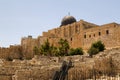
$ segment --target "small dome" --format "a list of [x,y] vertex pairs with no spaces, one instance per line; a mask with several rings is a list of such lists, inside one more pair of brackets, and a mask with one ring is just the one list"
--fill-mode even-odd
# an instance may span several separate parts
[[76,22],[76,19],[72,16],[66,16],[62,19],[61,24],[61,26],[69,24]]

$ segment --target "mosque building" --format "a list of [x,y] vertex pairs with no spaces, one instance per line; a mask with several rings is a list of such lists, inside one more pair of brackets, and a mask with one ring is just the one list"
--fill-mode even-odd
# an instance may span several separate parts
[[120,47],[120,24],[116,23],[113,22],[113,23],[106,24],[102,25],[98,25],[88,22],[87,22],[83,20],[77,21],[74,17],[69,15],[70,16],[66,16],[62,19],[61,24],[59,27],[49,30],[47,31],[49,32],[43,32],[42,36],[38,36],[37,38],[32,38],[32,36],[27,36],[29,37],[22,38],[21,43],[22,48],[26,51],[28,52],[28,51],[32,52],[34,47],[35,46],[39,46],[41,45],[48,39],[50,43],[51,44],[55,46],[58,46],[58,42],[62,37],[62,39],[66,39],[68,41],[71,48],[76,48],[80,47],[84,49],[84,50],[88,50],[90,48],[91,44],[99,40],[103,42],[105,45],[106,49],[117,48],[115,47]]

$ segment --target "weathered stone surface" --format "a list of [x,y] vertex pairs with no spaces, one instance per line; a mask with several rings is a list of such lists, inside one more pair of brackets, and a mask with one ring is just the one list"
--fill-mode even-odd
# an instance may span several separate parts
[[12,77],[11,76],[1,75],[0,76],[0,80],[12,80]]
[[[88,57],[90,56],[82,55],[71,56],[61,57],[55,57],[39,56],[35,56],[33,59],[29,60],[16,60],[16,59],[12,61],[7,61],[2,59],[1,63],[0,64],[0,80],[48,80],[52,79],[55,72],[55,71],[59,71],[59,70],[61,66],[63,61],[67,61],[71,60],[73,64],[73,67],[69,69],[68,74],[68,80],[76,80],[78,78],[83,78],[83,77],[85,73],[85,76],[89,79],[92,74],[93,76],[93,73],[91,73],[92,69],[94,68],[99,71],[99,70],[101,71],[105,69],[106,69],[106,72],[109,72],[110,68],[110,64],[108,64],[110,59],[112,58],[112,63],[114,63],[115,68],[116,72],[120,73],[120,48],[116,48],[114,49],[106,50],[103,52],[101,52],[93,57],[93,58]],[[82,72],[83,74],[81,74]]]
[[0,58],[9,59],[18,59],[25,58],[29,59],[33,58],[34,54],[33,52],[33,48],[36,46],[40,47],[44,42],[48,39],[51,45],[58,46],[58,41],[62,38],[67,40],[68,41],[71,48],[76,48],[81,47],[85,50],[88,50],[92,43],[96,41],[100,40],[104,43],[106,48],[109,49],[120,47],[120,24],[115,23],[111,23],[103,25],[98,25],[84,21],[85,20],[80,20],[80,21],[72,23],[73,24],[64,25],[64,26],[49,30],[47,31],[49,32],[43,32],[43,35],[36,38],[32,38],[32,36],[25,37],[21,39],[21,45],[15,45],[11,46],[8,48],[0,48]]

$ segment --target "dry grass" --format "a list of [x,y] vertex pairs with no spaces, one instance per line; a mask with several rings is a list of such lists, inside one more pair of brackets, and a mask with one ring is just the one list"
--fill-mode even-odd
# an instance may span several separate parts
[[117,67],[115,62],[110,56],[109,58],[103,57],[105,58],[97,59],[96,59],[94,64],[92,68],[87,66],[87,64],[83,65],[79,67],[75,67],[70,69],[68,73],[68,80],[79,80],[92,79],[96,79],[94,78],[98,79],[102,76],[105,75],[109,77],[112,76],[116,76],[117,72],[115,71],[117,71]]

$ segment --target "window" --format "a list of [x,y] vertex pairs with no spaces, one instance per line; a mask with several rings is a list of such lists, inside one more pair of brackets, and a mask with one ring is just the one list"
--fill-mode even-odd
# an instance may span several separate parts
[[100,37],[101,33],[101,32],[98,33]]
[[85,33],[84,38],[86,38],[86,34]]
[[95,33],[93,36],[95,37]]
[[116,27],[116,25],[113,26]]
[[91,38],[91,35],[89,35],[89,38]]
[[108,35],[109,34],[109,30],[106,30],[106,34]]
[[72,42],[72,37],[71,40]]

